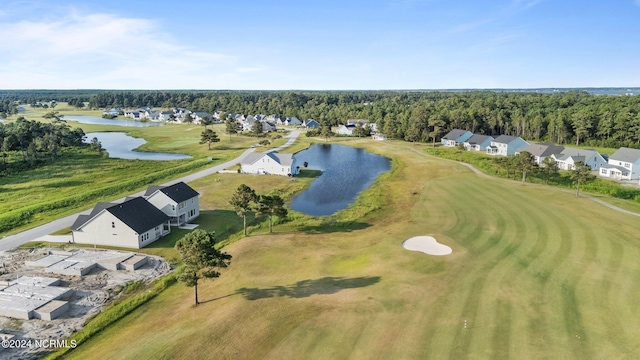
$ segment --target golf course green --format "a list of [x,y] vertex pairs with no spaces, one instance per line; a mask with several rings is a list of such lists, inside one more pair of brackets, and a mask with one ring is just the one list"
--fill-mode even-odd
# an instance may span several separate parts
[[[629,359],[640,353],[640,222],[637,216],[625,214],[560,189],[480,176],[460,164],[426,155],[424,148],[403,142],[336,139],[340,143],[360,146],[393,159],[393,168],[361,194],[354,205],[324,220],[290,212],[290,221],[275,225],[272,235],[262,223],[254,222],[247,237],[232,242],[224,249],[233,256],[232,263],[216,281],[203,281],[199,287],[200,306],[193,306],[193,290],[178,282],[67,354],[67,358],[140,359],[502,359]],[[228,200],[239,182],[263,192],[285,186],[291,179],[268,176],[222,174],[204,178],[189,184],[202,194],[203,210],[231,211]],[[403,249],[402,242],[412,237],[430,235],[454,251],[448,256],[433,256]],[[217,219],[213,216],[201,221],[201,228],[214,229]]]

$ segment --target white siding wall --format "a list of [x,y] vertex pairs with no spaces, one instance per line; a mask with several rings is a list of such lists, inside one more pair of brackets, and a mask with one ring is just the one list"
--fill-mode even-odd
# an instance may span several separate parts
[[[104,211],[88,223],[84,225],[80,231],[73,231],[73,238],[76,243],[87,244],[93,244],[111,246],[134,248],[140,248],[139,235],[120,220],[107,211]],[[152,242],[146,240],[145,245]]]
[[[169,216],[177,218],[184,214],[185,221],[187,222],[196,218],[199,216],[199,200],[197,196],[184,202],[182,206],[174,201],[159,190],[157,192],[147,199],[150,203],[162,211]],[[194,214],[190,216],[189,214]]]
[[296,167],[295,160],[291,167],[283,166],[267,156],[264,156],[253,164],[242,164],[242,173],[259,174],[269,174],[282,175],[286,176],[289,174],[295,174],[295,165]]
[[623,167],[629,170],[630,174],[628,177],[623,177],[623,179],[631,180],[635,180],[640,178],[640,159],[636,160],[636,162],[632,163],[629,162],[612,159],[610,158],[608,162],[609,164]]

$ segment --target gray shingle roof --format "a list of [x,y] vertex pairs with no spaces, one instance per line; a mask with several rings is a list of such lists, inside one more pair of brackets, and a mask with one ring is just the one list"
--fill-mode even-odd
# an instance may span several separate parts
[[473,134],[466,142],[470,144],[480,144],[490,138],[493,139],[493,137],[486,135],[477,134]]
[[566,148],[559,154],[554,154],[554,156],[557,160],[561,160],[563,161],[571,157],[574,161],[585,161],[586,158],[590,158],[600,154],[595,151],[596,150],[582,149],[570,148]]
[[553,154],[560,154],[564,149],[564,147],[559,145],[558,146],[550,144],[532,144],[519,149],[518,152],[528,152],[535,156],[544,157],[549,156]]
[[622,147],[609,157],[610,159],[620,161],[632,163],[636,162],[640,157],[640,150],[630,148]]
[[500,143],[508,144],[517,139],[518,137],[506,135],[501,135],[499,136],[493,140],[493,142]]
[[443,139],[450,140],[456,140],[462,136],[464,134],[468,132],[467,130],[457,129],[455,129],[451,131],[444,136],[443,135]]

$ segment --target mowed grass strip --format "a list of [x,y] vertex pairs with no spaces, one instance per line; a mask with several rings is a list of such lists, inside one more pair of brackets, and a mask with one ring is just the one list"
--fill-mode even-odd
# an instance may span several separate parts
[[[259,359],[303,358],[326,359],[417,358],[444,359],[484,359],[503,358],[536,359],[630,358],[637,354],[640,331],[640,315],[635,304],[640,292],[640,250],[637,238],[640,226],[636,218],[553,188],[479,177],[463,166],[419,154],[421,148],[394,142],[370,144],[358,140],[351,142],[394,158],[397,169],[364,192],[355,207],[336,215],[315,231],[295,231],[323,221],[293,214],[291,222],[275,226],[276,234],[268,235],[265,228],[253,225],[250,238],[234,240],[226,249],[235,259],[218,280],[203,282],[199,288],[203,305],[192,307],[192,289],[176,284],[69,354],[69,358],[184,358]],[[196,184],[207,207],[225,209],[225,200],[240,180],[265,192],[265,177],[239,175],[235,178],[203,179]],[[431,234],[454,250],[450,256],[437,257],[404,250],[400,244],[409,237]],[[331,225],[359,213],[366,214],[356,227],[336,227]],[[371,199],[385,204],[370,213],[364,207],[375,207]]]

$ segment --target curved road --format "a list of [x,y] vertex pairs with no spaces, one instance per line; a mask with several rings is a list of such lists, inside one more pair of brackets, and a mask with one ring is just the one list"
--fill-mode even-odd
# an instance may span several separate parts
[[[4,237],[0,241],[0,252],[10,250],[30,241],[37,240],[47,235],[67,227],[70,227],[79,215],[84,214],[89,214],[92,209],[89,209],[36,227],[16,234]],[[250,148],[234,159],[229,161],[174,180],[161,185],[172,185],[181,181],[188,183],[197,179],[214,174],[221,170],[235,165],[242,161],[249,154],[254,152],[255,148]],[[289,146],[295,142],[300,133],[299,131],[293,130],[285,137],[289,139],[284,145],[268,151],[269,152],[280,150]],[[141,196],[145,193],[142,191],[129,196]],[[122,202],[125,198],[121,198],[112,202]]]

